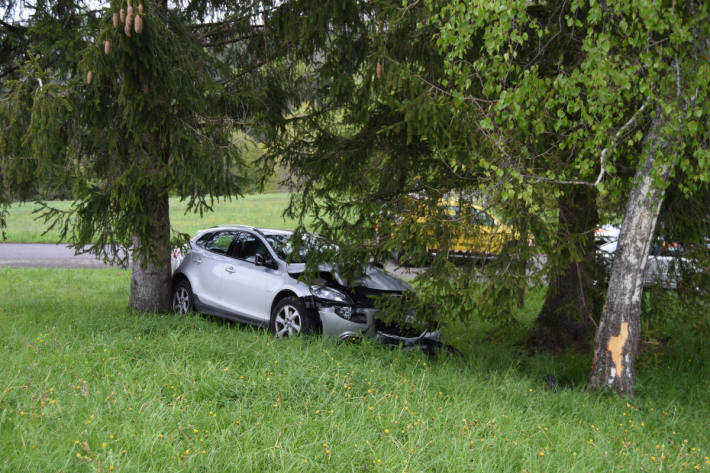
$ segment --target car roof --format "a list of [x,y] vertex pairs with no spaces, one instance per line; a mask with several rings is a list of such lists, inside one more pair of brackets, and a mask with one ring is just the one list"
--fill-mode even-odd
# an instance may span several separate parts
[[264,234],[274,234],[289,235],[294,232],[289,230],[278,229],[262,228],[238,224],[227,224],[225,225],[219,225],[211,227],[207,229],[199,230],[196,232],[196,236],[203,235],[209,232],[221,231],[230,230],[238,230],[253,231]]

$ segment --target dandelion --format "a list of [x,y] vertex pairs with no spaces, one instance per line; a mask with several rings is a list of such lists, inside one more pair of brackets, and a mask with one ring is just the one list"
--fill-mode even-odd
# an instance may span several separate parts
[[110,434],[109,437],[110,439],[114,439],[114,434]]
[[331,453],[332,452],[328,449],[325,450],[326,455],[330,455]]
[[385,434],[389,434],[390,430],[389,432],[389,429],[385,429],[384,432]]
[[540,451],[538,454],[539,457],[543,457],[545,454],[545,452],[544,451]]
[[101,445],[102,448],[105,448],[107,446],[106,442],[102,442]]

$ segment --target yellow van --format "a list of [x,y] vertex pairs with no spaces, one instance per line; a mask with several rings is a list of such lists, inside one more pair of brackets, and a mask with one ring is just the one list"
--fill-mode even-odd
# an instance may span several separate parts
[[[499,254],[507,243],[518,237],[517,233],[511,226],[504,224],[497,218],[482,207],[471,203],[466,203],[461,207],[457,198],[442,199],[440,203],[442,214],[452,221],[451,229],[452,233],[448,249],[450,257],[493,256]],[[436,254],[439,248],[428,248],[432,254]],[[424,221],[425,216],[419,220]]]
[[[409,227],[427,239],[426,247],[428,255],[436,255],[440,250],[437,241],[448,240],[448,257],[461,258],[469,257],[488,258],[498,255],[509,242],[519,237],[519,233],[512,227],[504,223],[481,206],[466,201],[461,206],[458,197],[441,198],[436,207],[430,207],[422,200],[410,196],[403,210],[402,217],[395,219],[398,225],[406,224],[406,220],[415,224]],[[406,259],[420,260],[424,255],[415,256],[410,254]],[[407,241],[402,241],[403,252],[407,254]],[[444,234],[436,235],[443,230]]]

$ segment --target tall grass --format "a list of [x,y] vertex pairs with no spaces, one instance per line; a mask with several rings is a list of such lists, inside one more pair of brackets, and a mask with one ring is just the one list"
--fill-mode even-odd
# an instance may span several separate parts
[[[247,195],[242,198],[216,201],[213,208],[214,212],[207,212],[202,216],[192,213],[186,213],[186,203],[176,198],[170,198],[170,209],[171,223],[174,229],[193,235],[196,230],[222,224],[241,224],[260,227],[293,229],[294,222],[283,219],[282,214],[289,202],[290,194],[285,193]],[[47,229],[47,225],[37,218],[35,211],[38,207],[33,203],[19,203],[11,205],[6,233],[8,242],[23,243],[57,243],[60,239],[57,232],[53,231],[43,234]],[[63,209],[68,209],[72,203],[68,201],[54,201],[51,205]]]
[[[705,471],[710,469],[709,349],[690,337],[647,360],[638,374],[638,397],[632,400],[608,394],[590,394],[582,389],[589,359],[572,355],[560,357],[531,356],[517,348],[492,342],[474,333],[463,336],[464,327],[457,328],[461,357],[440,355],[432,359],[420,353],[391,350],[372,343],[342,344],[318,336],[281,341],[266,332],[197,315],[181,317],[135,313],[126,308],[129,273],[119,270],[0,269],[0,472],[89,472],[358,471],[471,471],[500,472]],[[548,373],[557,376],[559,383],[551,388],[545,380]]]

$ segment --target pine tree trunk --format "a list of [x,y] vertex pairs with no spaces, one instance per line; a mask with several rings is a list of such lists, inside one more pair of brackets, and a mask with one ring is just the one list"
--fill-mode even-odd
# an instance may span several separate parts
[[640,319],[644,272],[661,204],[664,198],[665,188],[662,184],[670,172],[670,166],[660,166],[657,162],[659,151],[667,146],[667,142],[659,133],[663,120],[663,112],[659,107],[643,144],[643,154],[645,158],[639,167],[627,203],[616,252],[614,257],[606,299],[595,338],[594,356],[588,380],[588,389],[610,388],[633,397],[635,385],[635,362],[640,336]]
[[[579,351],[587,351],[591,343],[592,318],[594,311],[591,295],[593,291],[594,271],[594,230],[598,223],[598,215],[596,205],[596,189],[584,186],[575,186],[567,189],[559,199],[559,223],[557,233],[557,240],[566,246],[556,257],[557,262],[552,262],[554,268],[562,266],[562,270],[551,274],[545,301],[533,327],[530,340],[531,345],[554,352],[559,352],[572,347]],[[568,249],[570,244],[575,246],[575,252]]]
[[150,237],[147,241],[143,241],[137,236],[133,236],[133,248],[142,248],[146,245],[152,245],[151,251],[155,258],[144,258],[135,253],[132,259],[132,270],[129,303],[130,307],[136,310],[147,312],[167,312],[170,308],[171,285],[170,238],[170,226],[168,194],[157,189],[147,195],[144,204],[146,210],[150,215]]

